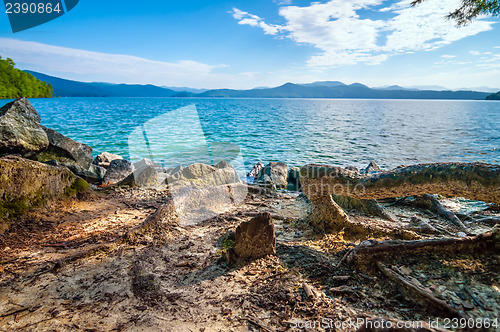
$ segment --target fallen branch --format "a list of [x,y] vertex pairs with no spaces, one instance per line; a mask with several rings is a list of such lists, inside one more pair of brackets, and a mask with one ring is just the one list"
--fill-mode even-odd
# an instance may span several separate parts
[[402,255],[409,252],[417,252],[422,253],[426,252],[449,251],[455,252],[462,251],[469,251],[475,249],[492,250],[498,247],[500,242],[500,227],[496,227],[490,232],[484,233],[476,236],[461,238],[428,239],[424,240],[408,241],[391,240],[380,242],[374,240],[364,241],[350,252],[346,260],[348,263],[365,264],[376,259],[387,258],[391,258]]
[[405,204],[412,205],[429,210],[435,213],[439,216],[449,221],[461,230],[466,232],[467,228],[463,223],[454,213],[446,209],[439,201],[435,195],[429,194],[424,195],[416,196],[413,201],[407,200]]
[[437,298],[429,291],[414,283],[400,275],[396,272],[390,269],[383,264],[377,261],[377,265],[384,275],[395,281],[404,287],[412,293],[420,297],[427,303],[439,311],[439,312],[444,313],[448,316],[452,317],[465,318],[469,318],[465,314],[458,311],[453,308],[444,301]]

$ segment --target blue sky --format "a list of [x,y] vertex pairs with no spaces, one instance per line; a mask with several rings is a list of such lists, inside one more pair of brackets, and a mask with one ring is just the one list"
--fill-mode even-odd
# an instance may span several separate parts
[[446,20],[444,16],[459,5],[460,0],[430,0],[414,9],[409,6],[409,0],[392,1],[374,0],[329,0],[312,2],[303,0],[205,1],[104,1],[82,0],[74,9],[57,19],[40,26],[18,33],[12,34],[6,13],[0,15],[0,56],[13,58],[19,67],[74,80],[183,86],[198,88],[251,88],[259,86],[276,86],[289,82],[302,83],[323,80],[338,80],[347,83],[361,82],[370,86],[380,86],[397,84],[402,86],[439,85],[455,89],[465,87],[472,88],[486,86],[500,90],[500,18],[484,17],[463,28],[457,28],[454,22]]

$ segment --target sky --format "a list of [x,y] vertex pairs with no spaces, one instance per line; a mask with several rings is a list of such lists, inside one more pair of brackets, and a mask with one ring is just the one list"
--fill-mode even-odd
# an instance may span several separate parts
[[341,81],[348,84],[359,82],[372,87],[393,85],[408,86],[442,86],[453,89],[488,87],[500,91],[500,18],[483,17],[464,27],[457,27],[455,22],[445,19],[446,14],[458,7],[460,0],[429,0],[416,7],[410,7],[410,0],[326,0],[313,2],[304,0],[232,0],[204,1],[192,0],[106,1],[82,0],[75,8],[55,20],[25,31],[12,33],[6,13],[0,13],[0,56],[13,58],[19,68],[79,81],[142,84],[176,87],[242,89],[277,86],[288,82]]

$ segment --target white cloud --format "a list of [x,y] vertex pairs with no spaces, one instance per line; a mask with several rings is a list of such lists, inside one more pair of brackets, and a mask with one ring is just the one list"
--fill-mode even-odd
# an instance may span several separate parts
[[24,41],[7,38],[0,38],[0,56],[13,58],[19,67],[70,79],[86,81],[100,81],[114,83],[123,83],[150,84],[174,86],[207,87],[224,87],[220,84],[228,86],[245,79],[254,79],[253,74],[243,73],[232,75],[214,72],[218,68],[228,67],[224,65],[210,65],[194,61],[184,60],[173,62],[156,61],[129,55],[109,54],[49,45],[36,42]]
[[239,20],[239,25],[249,25],[254,27],[258,27],[262,28],[265,34],[276,35],[280,31],[282,27],[275,25],[271,25],[264,22],[263,19],[258,16],[242,11],[234,7],[232,13],[235,19]]
[[[291,39],[298,43],[312,45],[320,51],[306,62],[311,67],[325,67],[356,64],[357,63],[378,64],[397,54],[408,54],[421,50],[431,51],[459,40],[492,29],[493,22],[481,19],[465,27],[457,28],[455,22],[445,19],[446,15],[460,4],[460,0],[427,1],[415,7],[410,6],[411,0],[403,0],[378,10],[372,8],[382,4],[385,0],[331,0],[324,3],[314,2],[305,7],[293,6],[281,6],[278,13],[287,21],[282,25],[266,24],[262,18],[234,8],[233,17],[242,25],[248,25],[262,28],[266,34],[283,36]],[[363,10],[367,11],[392,13],[392,18],[381,20],[360,17],[358,11]]]
[[443,58],[450,59],[457,57],[454,55],[442,55],[441,57]]

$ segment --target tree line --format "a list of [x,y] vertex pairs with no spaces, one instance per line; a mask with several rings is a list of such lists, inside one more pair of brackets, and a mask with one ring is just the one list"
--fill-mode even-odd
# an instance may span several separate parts
[[52,86],[19,69],[16,68],[13,60],[9,58],[4,59],[0,56],[0,98],[12,99],[21,97],[34,98],[48,98],[53,96],[53,90]]

